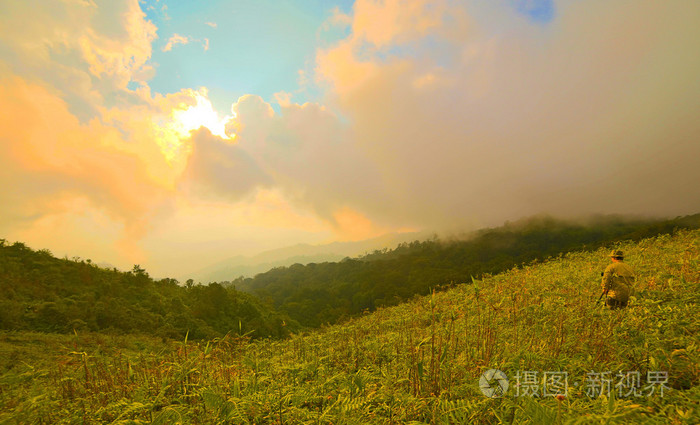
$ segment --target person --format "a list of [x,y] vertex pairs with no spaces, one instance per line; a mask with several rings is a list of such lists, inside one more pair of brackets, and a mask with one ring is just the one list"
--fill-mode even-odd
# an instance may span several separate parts
[[612,262],[603,272],[602,285],[603,292],[607,294],[606,303],[610,309],[626,308],[629,298],[632,293],[634,288],[635,275],[633,269],[628,265],[624,263],[624,253],[620,250],[614,250],[609,254]]

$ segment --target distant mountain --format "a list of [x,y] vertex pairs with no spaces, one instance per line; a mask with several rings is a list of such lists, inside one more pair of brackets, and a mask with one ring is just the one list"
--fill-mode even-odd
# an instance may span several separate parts
[[266,251],[253,256],[235,256],[215,263],[187,275],[195,281],[203,283],[231,281],[241,276],[246,277],[251,277],[278,267],[288,266],[299,263],[304,265],[312,263],[335,262],[347,257],[355,257],[371,253],[378,250],[393,249],[399,244],[427,238],[425,234],[414,232],[406,233],[393,233],[374,238],[361,241],[347,242],[336,242],[320,245],[302,244]]

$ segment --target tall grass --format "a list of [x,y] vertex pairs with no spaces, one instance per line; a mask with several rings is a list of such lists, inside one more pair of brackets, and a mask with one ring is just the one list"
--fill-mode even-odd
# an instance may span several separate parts
[[[590,253],[571,253],[414,299],[399,306],[379,310],[342,325],[327,327],[283,340],[249,341],[246,337],[232,335],[206,342],[167,342],[146,337],[121,337],[78,333],[70,337],[50,335],[5,333],[0,335],[0,423],[94,423],[345,424],[574,423],[692,423],[700,413],[699,358],[700,231],[691,231],[620,245],[638,276],[636,293],[627,309],[612,312],[597,304],[600,274],[608,262],[608,248]],[[669,378],[663,395],[620,397],[614,386],[610,392],[591,396],[585,385],[592,373],[634,371],[646,378],[647,372],[666,371]],[[568,374],[568,391],[565,398],[518,396],[517,376],[523,372]],[[480,393],[478,378],[488,369],[500,369],[510,377],[510,388],[504,397],[492,399]]]

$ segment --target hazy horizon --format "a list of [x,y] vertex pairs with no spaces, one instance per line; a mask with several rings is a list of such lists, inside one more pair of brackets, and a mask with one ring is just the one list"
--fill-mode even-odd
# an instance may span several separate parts
[[[405,242],[437,240],[446,242],[468,240],[481,231],[510,226],[516,228],[530,224],[534,221],[551,219],[558,222],[588,226],[603,222],[607,219],[620,219],[629,221],[640,220],[671,220],[680,216],[672,217],[652,216],[640,214],[621,215],[617,214],[594,214],[576,217],[557,217],[547,214],[537,214],[532,216],[509,220],[499,224],[457,232],[411,232],[387,234],[364,240],[313,244],[305,243],[298,243],[253,253],[230,256],[194,269],[187,266],[170,268],[163,273],[155,275],[149,270],[145,269],[153,279],[174,278],[182,284],[190,278],[199,283],[230,281],[239,277],[252,277],[256,274],[268,271],[273,267],[288,266],[296,263],[307,264],[313,262],[337,262],[347,257],[356,258],[384,249],[392,250]],[[90,257],[82,257],[66,253],[51,252],[55,257],[81,261],[88,260],[100,267],[110,269],[115,268],[124,272],[130,271],[133,265],[118,267],[104,259],[96,260]],[[39,246],[28,246],[35,250],[47,249]],[[22,241],[6,240],[10,244]],[[233,273],[225,271],[233,269]]]
[[700,55],[700,3],[549,0],[453,1],[352,0],[288,2],[265,0],[217,0],[201,3],[162,0],[32,1],[9,0],[0,5],[0,237],[61,255],[80,256],[128,270],[137,263],[154,276],[177,276],[237,255],[247,256],[300,243],[315,245],[413,232],[457,233],[544,213],[563,218],[599,214],[628,214],[670,217],[700,212],[700,141]]

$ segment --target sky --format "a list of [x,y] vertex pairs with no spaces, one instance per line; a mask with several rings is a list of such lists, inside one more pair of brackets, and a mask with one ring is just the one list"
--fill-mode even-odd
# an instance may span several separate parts
[[389,233],[423,231],[445,234],[490,226],[537,214],[576,217],[592,214],[628,214],[669,217],[700,212],[700,25],[700,2],[641,0],[429,0],[214,0],[195,2],[168,0],[5,0],[0,5],[0,238],[71,258],[79,257],[129,270],[137,263],[155,277],[180,277],[223,259],[301,243],[316,244],[367,239]]

